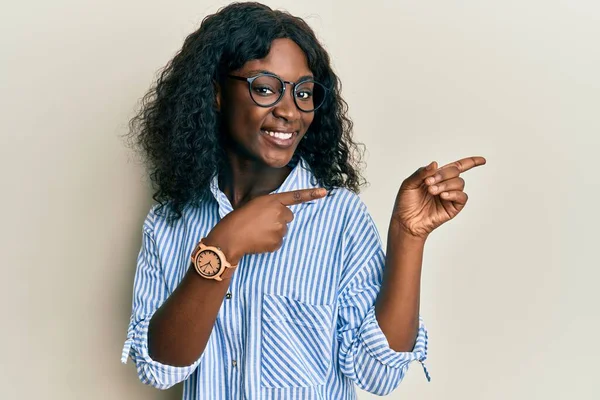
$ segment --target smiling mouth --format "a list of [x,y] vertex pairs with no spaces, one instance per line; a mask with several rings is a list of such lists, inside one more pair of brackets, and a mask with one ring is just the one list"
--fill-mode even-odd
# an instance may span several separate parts
[[289,140],[293,137],[297,135],[297,132],[283,132],[266,130],[262,129],[264,130],[261,130],[265,135],[282,140]]
[[261,134],[270,145],[280,149],[287,149],[293,146],[299,133],[297,131],[291,132],[283,132],[261,129]]

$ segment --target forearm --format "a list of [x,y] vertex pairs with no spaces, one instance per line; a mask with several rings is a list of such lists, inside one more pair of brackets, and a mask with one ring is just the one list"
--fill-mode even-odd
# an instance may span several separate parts
[[181,283],[168,299],[156,312],[150,322],[148,330],[148,350],[152,359],[161,363],[174,366],[188,366],[198,359],[203,352],[214,325],[219,310],[228,287],[228,281],[217,282],[201,278],[191,266]]
[[[220,281],[205,279],[200,276],[191,265],[182,281],[174,292],[156,312],[150,322],[148,332],[148,350],[152,359],[161,363],[174,366],[186,366],[191,364],[199,358],[203,352],[210,336],[218,313],[230,283],[230,278]],[[230,261],[235,265],[240,257],[223,248],[223,250]],[[202,242],[208,245],[215,245],[219,243],[218,239],[208,238]]]
[[423,254],[425,240],[408,234],[391,221],[388,236],[388,245],[382,286],[375,305],[376,317],[382,331],[386,337],[391,348],[396,351],[412,351],[418,331],[419,325],[420,286]]

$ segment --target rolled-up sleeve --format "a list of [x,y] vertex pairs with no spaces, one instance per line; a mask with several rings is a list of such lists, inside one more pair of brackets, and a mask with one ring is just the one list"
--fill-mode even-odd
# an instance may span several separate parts
[[167,298],[169,294],[165,281],[157,251],[152,228],[154,215],[152,210],[144,223],[142,243],[138,257],[137,266],[134,282],[132,313],[127,333],[127,337],[122,352],[121,362],[125,364],[130,357],[136,365],[139,378],[144,383],[160,389],[167,389],[188,378],[198,366],[202,357],[191,365],[182,367],[175,367],[159,363],[150,357],[148,349],[148,326],[153,315]]
[[421,317],[419,317],[419,330],[413,350],[409,352],[397,352],[390,348],[389,344],[376,319],[374,304],[381,287],[385,257],[376,228],[370,216],[365,211],[354,220],[354,228],[347,231],[345,249],[346,272],[343,281],[343,288],[338,299],[338,322],[337,327],[339,346],[339,363],[342,373],[355,382],[357,386],[364,390],[377,395],[387,395],[399,386],[411,362],[418,361],[423,367],[427,380],[431,379],[424,363],[427,357],[428,336],[426,328]]

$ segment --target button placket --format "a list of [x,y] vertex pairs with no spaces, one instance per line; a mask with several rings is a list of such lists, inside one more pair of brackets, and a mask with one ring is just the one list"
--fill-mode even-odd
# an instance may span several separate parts
[[[231,280],[229,288],[225,295],[225,299],[223,304],[226,309],[227,318],[223,321],[226,334],[226,338],[228,351],[227,358],[229,358],[228,365],[230,386],[232,399],[237,399],[245,397],[243,393],[243,382],[241,382],[242,371],[240,370],[242,359],[242,351],[243,347],[242,342],[242,331],[243,327],[242,318],[243,318],[239,293],[241,292],[238,287],[240,280],[240,274],[243,269],[243,260],[241,260],[237,267],[238,269]],[[235,298],[232,293],[236,293]]]

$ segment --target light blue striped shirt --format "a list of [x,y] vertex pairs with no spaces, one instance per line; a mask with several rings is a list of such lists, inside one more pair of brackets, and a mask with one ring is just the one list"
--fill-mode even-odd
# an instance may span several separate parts
[[[196,243],[208,234],[220,219],[233,210],[224,193],[220,191],[215,176],[210,187],[212,194],[195,206],[188,206],[179,220],[169,225],[166,212],[153,207],[143,224],[143,238],[134,282],[133,309],[122,357],[124,364],[130,356],[135,363],[141,381],[164,390],[184,380],[183,400],[288,399],[356,399],[355,385],[373,394],[386,395],[399,385],[411,361],[420,361],[429,380],[424,364],[427,354],[427,332],[421,318],[418,336],[413,352],[396,352],[391,349],[375,318],[374,304],[381,285],[385,256],[377,229],[365,206],[357,195],[345,189],[335,188],[329,197],[289,207],[295,215],[281,248],[276,252],[243,256],[232,279],[205,350],[194,364],[184,367],[167,366],[151,359],[148,352],[148,324],[154,313],[175,289],[190,266],[190,256]],[[302,158],[276,192],[317,187],[316,182],[307,163]]]

